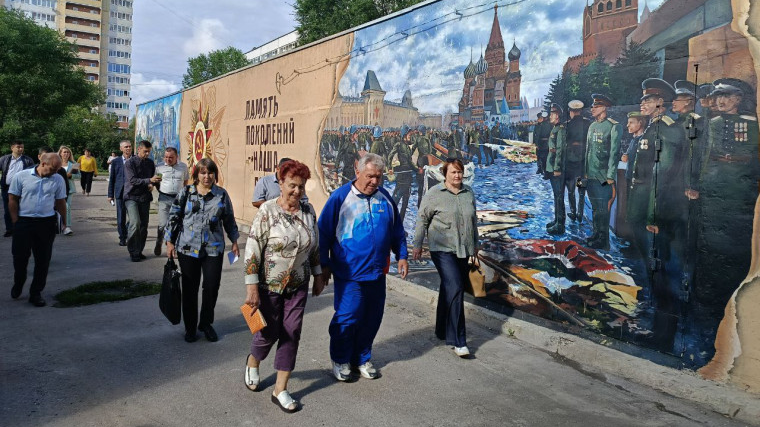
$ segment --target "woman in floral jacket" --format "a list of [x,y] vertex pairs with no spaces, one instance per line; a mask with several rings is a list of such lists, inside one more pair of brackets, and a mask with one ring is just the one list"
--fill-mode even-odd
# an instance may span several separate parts
[[266,327],[254,335],[250,353],[246,359],[245,380],[246,387],[253,391],[258,390],[260,361],[264,360],[275,343],[279,341],[274,362],[277,378],[271,400],[284,411],[290,413],[300,409],[299,403],[292,398],[287,390],[287,384],[295,363],[299,343],[310,276],[314,276],[313,295],[318,296],[326,285],[322,280],[320,263],[316,214],[310,203],[301,201],[310,172],[307,166],[291,159],[279,167],[279,183],[281,195],[262,204],[252,224],[246,247],[245,281],[247,290],[245,303],[261,311],[267,323]]

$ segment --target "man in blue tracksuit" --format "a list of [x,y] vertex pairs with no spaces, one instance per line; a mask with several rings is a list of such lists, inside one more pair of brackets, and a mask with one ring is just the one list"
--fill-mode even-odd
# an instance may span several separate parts
[[398,262],[398,270],[402,278],[406,277],[408,270],[406,240],[402,221],[395,203],[387,191],[381,187],[384,164],[381,156],[370,153],[359,159],[355,180],[345,184],[332,193],[322,211],[318,222],[320,237],[320,252],[323,275],[326,281],[334,274],[335,295],[334,304],[335,313],[329,327],[331,356],[334,376],[340,381],[349,381],[352,365],[365,378],[374,379],[379,376],[370,361],[372,344],[381,324],[384,309],[386,282],[385,276],[390,264],[390,251],[394,253]]

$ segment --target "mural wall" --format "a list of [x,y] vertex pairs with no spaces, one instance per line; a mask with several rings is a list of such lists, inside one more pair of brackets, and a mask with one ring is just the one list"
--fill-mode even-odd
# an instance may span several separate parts
[[[505,1],[474,5],[464,0],[443,0],[412,9],[407,13],[188,90],[183,94],[179,132],[182,150],[189,165],[206,156],[217,160],[240,219],[250,222],[255,212],[249,203],[255,182],[285,156],[307,162],[315,174],[306,191],[318,211],[331,191],[354,178],[354,162],[367,151],[380,154],[388,164],[385,187],[394,194],[411,240],[419,204],[426,190],[443,179],[438,167],[445,158],[456,157],[465,162],[465,180],[476,192],[482,262],[487,273],[487,300],[674,356],[684,368],[697,369],[709,363],[716,351],[716,335],[727,304],[750,272],[760,165],[758,154],[757,87],[751,38],[745,27],[747,5],[740,0],[662,0],[653,11],[636,0],[595,0],[591,2]],[[438,275],[428,255],[412,265],[411,281],[437,287]],[[157,100],[138,108],[138,124],[147,117]],[[729,340],[717,344],[719,352],[742,344]],[[555,134],[561,128],[567,136],[564,144],[556,144]],[[735,350],[720,372],[731,370]]]
[[153,143],[152,155],[157,161],[162,162],[163,157],[163,153],[166,147],[173,147],[178,150],[180,149],[180,114],[182,98],[182,93],[178,93],[173,95],[166,97],[140,105],[136,117],[136,141],[147,140]]

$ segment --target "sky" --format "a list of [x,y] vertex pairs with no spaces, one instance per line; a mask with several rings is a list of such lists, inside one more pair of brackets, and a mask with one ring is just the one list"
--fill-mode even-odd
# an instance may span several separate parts
[[[339,85],[343,96],[358,96],[362,91],[367,71],[374,70],[382,89],[386,92],[385,100],[399,102],[407,89],[411,91],[415,108],[424,113],[444,113],[457,111],[464,83],[463,71],[471,59],[476,64],[489,41],[494,15],[493,2],[474,2],[470,0],[448,0],[404,15],[357,32],[351,62]],[[561,71],[568,57],[582,53],[582,13],[587,1],[581,0],[501,0],[498,12],[499,22],[506,53],[512,48],[513,42],[521,50],[520,69],[522,74],[521,93],[532,108],[547,93],[551,82]],[[660,5],[661,0],[647,0],[651,10]],[[640,10],[645,5],[641,0]]]
[[[181,89],[188,58],[217,49],[233,46],[245,52],[292,31],[296,25],[291,1],[263,0],[142,0],[133,2],[132,87],[132,113],[136,105],[171,93]],[[461,91],[461,72],[469,61],[470,47],[474,49],[475,62],[479,58],[478,45],[487,43],[493,16],[492,6],[489,11],[462,19],[459,23],[442,25],[436,31],[428,31],[394,44],[380,55],[367,55],[353,62],[341,84],[343,95],[358,93],[355,88],[345,87],[343,81],[363,85],[366,68],[374,66],[383,89],[389,92],[385,99],[398,102],[407,88],[414,87],[415,103],[430,109],[421,111],[435,112],[455,103],[453,93]],[[503,37],[508,50],[514,38],[522,51],[523,93],[532,102],[532,96],[541,94],[561,68],[566,58],[580,48],[581,11],[587,0],[526,0],[521,5],[500,8],[499,15]],[[393,34],[395,29],[420,24],[431,18],[487,1],[450,0],[436,4],[427,18],[421,14],[409,14],[383,24],[383,34]],[[427,71],[411,79],[401,78],[388,83],[387,75],[409,77],[411,65],[390,59],[392,51],[414,48],[412,67],[424,67]],[[374,30],[357,36],[357,45],[371,43]],[[544,38],[552,42],[539,43],[534,32],[528,30],[545,27]],[[447,43],[445,66],[434,68],[430,64],[443,64],[439,42]],[[646,0],[653,11],[664,0]],[[442,89],[451,91],[442,98],[434,94]],[[486,5],[472,11],[490,9]],[[643,9],[644,1],[640,0],[639,9]],[[370,58],[380,58],[381,64]]]
[[182,88],[182,77],[186,70],[188,58],[217,49],[233,46],[245,52],[292,31],[296,25],[290,1],[264,0],[203,0],[141,0],[133,2],[133,28],[131,89],[132,93],[131,110],[133,115],[136,105],[171,93]]

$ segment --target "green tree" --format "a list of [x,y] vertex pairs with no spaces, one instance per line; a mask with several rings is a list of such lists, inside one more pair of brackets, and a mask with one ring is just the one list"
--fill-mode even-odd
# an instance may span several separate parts
[[7,150],[9,141],[19,138],[25,141],[29,152],[34,152],[38,146],[46,142],[46,136],[51,124],[63,116],[70,106],[89,108],[102,103],[105,98],[102,88],[88,81],[76,55],[76,45],[70,43],[57,31],[39,26],[20,12],[0,7],[0,83],[0,150]]
[[[577,99],[582,101],[585,105],[590,106],[592,102],[591,94],[598,93],[611,96],[610,83],[610,74],[611,66],[603,61],[601,58],[595,58],[587,64],[581,66],[578,73],[571,78],[569,94],[571,99]],[[613,102],[617,103],[617,100],[612,96]]]
[[83,154],[84,148],[88,148],[97,159],[100,167],[106,164],[107,158],[113,150],[118,152],[118,144],[123,139],[128,139],[128,130],[119,130],[116,115],[103,115],[86,108],[78,106],[72,106],[67,109],[64,115],[52,124],[46,137],[46,143],[56,150],[62,145],[66,145],[70,147],[75,158]]
[[557,76],[552,82],[549,89],[544,106],[545,111],[550,111],[551,104],[555,103],[561,106],[566,112],[569,99],[569,94],[567,86],[569,78],[565,73]]
[[610,83],[611,89],[611,95],[615,98],[617,105],[634,105],[638,104],[642,93],[641,84],[647,78],[659,76],[659,67],[658,60],[652,52],[642,47],[641,44],[631,41],[622,52],[620,56],[612,67],[611,74],[614,77]]
[[250,64],[250,62],[245,56],[243,52],[236,48],[232,47],[212,51],[207,54],[201,54],[195,57],[188,59],[188,64],[187,73],[183,75],[183,87],[187,88],[201,83],[213,78],[238,69]]
[[423,0],[296,0],[294,5],[300,46],[360,25],[386,15],[404,9]]

